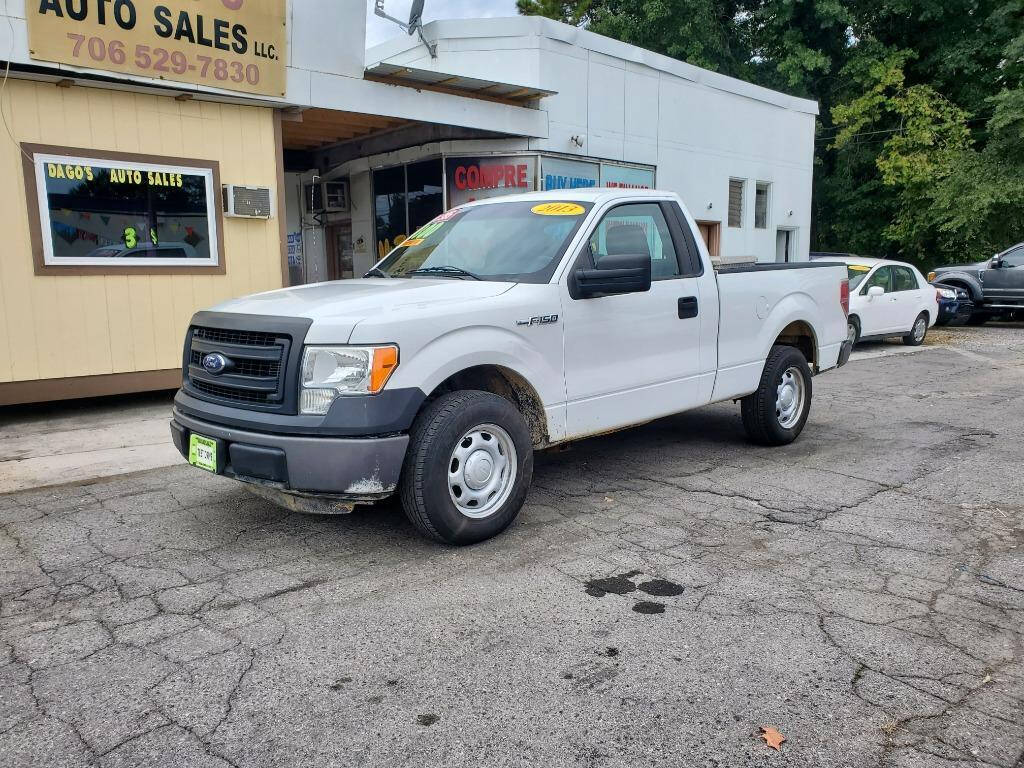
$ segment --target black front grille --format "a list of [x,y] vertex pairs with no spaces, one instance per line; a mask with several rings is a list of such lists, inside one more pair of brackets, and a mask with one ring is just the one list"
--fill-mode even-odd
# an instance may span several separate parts
[[213,398],[232,401],[237,403],[268,404],[272,402],[266,393],[252,392],[212,383],[206,381],[192,379],[191,384],[196,390]]
[[[250,408],[281,410],[285,407],[286,371],[291,343],[290,334],[223,328],[198,325],[191,328],[186,353],[185,387],[194,395],[203,399],[223,402]],[[212,372],[203,365],[204,359],[213,354],[221,356],[228,362],[220,371]]]
[[193,339],[200,339],[217,344],[224,344],[246,346],[256,346],[271,347],[279,344],[280,338],[277,334],[262,332],[200,327],[194,327],[193,332]]
[[[237,375],[255,377],[279,377],[281,366],[279,361],[236,359],[231,370]],[[191,364],[201,368],[204,353],[194,349],[191,352]]]

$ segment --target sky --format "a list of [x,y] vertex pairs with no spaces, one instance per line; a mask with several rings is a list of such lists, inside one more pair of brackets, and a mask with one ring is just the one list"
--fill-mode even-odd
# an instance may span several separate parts
[[[424,23],[439,19],[509,16],[517,16],[515,0],[425,0]],[[374,15],[374,0],[367,0],[368,11],[366,44],[368,48],[384,41],[405,34],[392,23]],[[385,9],[388,14],[404,21],[408,19],[411,0],[385,0]]]

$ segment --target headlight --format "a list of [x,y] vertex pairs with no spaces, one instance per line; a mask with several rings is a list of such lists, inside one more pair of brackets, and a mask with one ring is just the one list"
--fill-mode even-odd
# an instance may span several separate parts
[[956,299],[957,295],[954,290],[941,288],[937,290],[940,296],[946,299]]
[[303,352],[300,409],[301,414],[325,415],[336,398],[342,396],[376,394],[382,390],[398,364],[398,346],[366,347],[333,347],[307,346]]

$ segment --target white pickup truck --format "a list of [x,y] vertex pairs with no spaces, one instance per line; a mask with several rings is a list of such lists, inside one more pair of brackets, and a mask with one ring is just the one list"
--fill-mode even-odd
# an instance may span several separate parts
[[848,286],[846,266],[821,262],[714,269],[694,222],[674,193],[616,190],[541,193],[476,202],[450,210],[420,229],[360,279],[283,289],[233,300],[194,316],[185,340],[183,385],[175,399],[171,432],[178,450],[196,467],[235,478],[286,506],[303,511],[341,511],[398,493],[410,521],[426,536],[453,544],[470,544],[497,535],[514,521],[531,485],[534,450],[624,428],[719,401],[740,400],[743,423],[752,442],[777,446],[796,440],[809,417],[813,375],[846,363],[851,350],[847,337]]

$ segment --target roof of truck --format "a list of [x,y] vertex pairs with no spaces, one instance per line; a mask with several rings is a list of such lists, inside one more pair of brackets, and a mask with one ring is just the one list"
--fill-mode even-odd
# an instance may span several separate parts
[[597,203],[626,197],[635,198],[679,198],[675,192],[661,190],[618,188],[582,188],[580,189],[564,189],[503,196],[475,201],[463,205],[472,205],[507,202],[539,200]]

